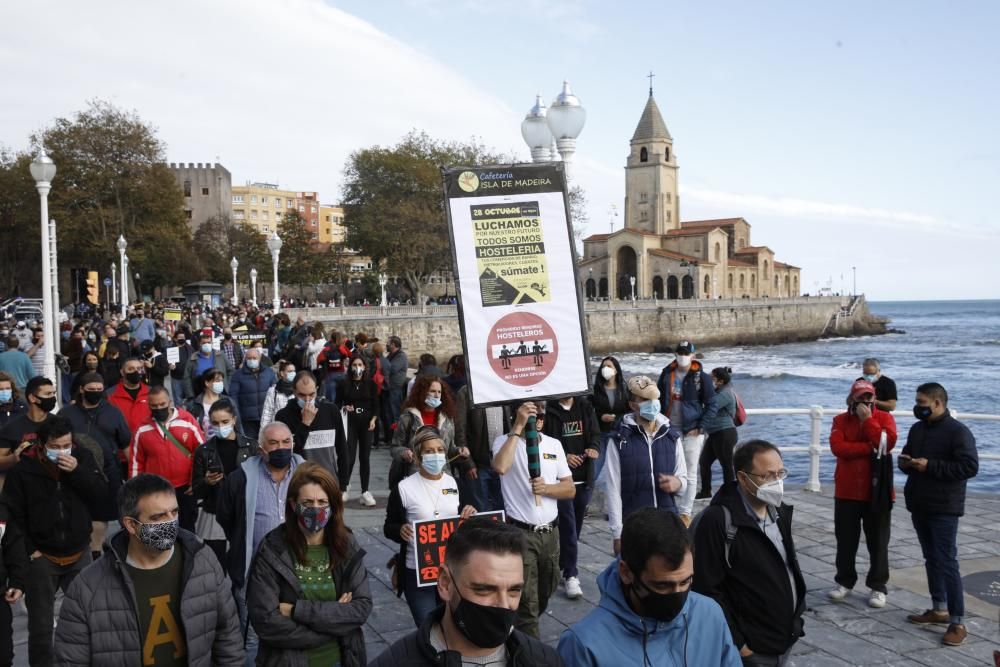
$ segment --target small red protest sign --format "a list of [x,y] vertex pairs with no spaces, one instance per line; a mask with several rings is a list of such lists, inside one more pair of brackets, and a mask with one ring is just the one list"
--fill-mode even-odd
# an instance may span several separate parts
[[[445,559],[447,540],[464,520],[459,516],[453,516],[413,522],[417,583],[419,587],[436,585],[440,569]],[[503,511],[475,513],[474,517],[488,517],[495,521],[502,522],[506,519]]]

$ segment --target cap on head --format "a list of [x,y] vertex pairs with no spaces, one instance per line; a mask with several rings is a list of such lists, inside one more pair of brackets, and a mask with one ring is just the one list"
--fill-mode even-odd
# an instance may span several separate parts
[[660,393],[654,381],[646,376],[634,376],[627,381],[628,390],[633,397],[643,400],[658,400],[660,397]]
[[866,394],[875,394],[875,389],[872,383],[865,380],[858,380],[853,383],[850,392],[850,399],[856,399]]
[[694,351],[694,345],[690,342],[685,340],[678,343],[675,349],[675,354],[691,355]]

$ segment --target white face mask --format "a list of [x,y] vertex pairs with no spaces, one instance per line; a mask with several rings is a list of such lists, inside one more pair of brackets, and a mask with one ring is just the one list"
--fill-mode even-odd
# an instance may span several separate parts
[[750,478],[751,483],[756,487],[756,496],[758,500],[776,508],[781,505],[783,498],[783,480],[777,480],[771,481],[759,486]]
[[692,355],[675,355],[676,362],[679,368],[687,368],[691,366]]
[[616,370],[612,367],[605,366],[601,368],[601,373],[602,377],[606,380],[610,380],[612,378],[616,375]]

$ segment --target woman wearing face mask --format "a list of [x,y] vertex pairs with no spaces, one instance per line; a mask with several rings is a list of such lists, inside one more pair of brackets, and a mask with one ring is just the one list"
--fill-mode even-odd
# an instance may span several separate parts
[[719,367],[712,370],[711,375],[715,388],[716,411],[715,415],[703,423],[703,430],[709,435],[699,458],[700,476],[700,489],[695,499],[711,498],[712,465],[715,460],[719,460],[724,484],[734,480],[732,464],[733,451],[738,439],[737,429],[734,421],[736,412],[736,394],[731,385],[732,369],[725,367]]
[[[395,561],[395,576],[397,595],[404,593],[414,621],[417,626],[439,605],[436,586],[418,587],[416,575],[417,562],[411,546],[413,537],[413,521],[425,520],[459,515],[460,498],[456,479],[444,472],[447,461],[445,444],[434,427],[424,426],[417,430],[413,438],[413,449],[419,468],[417,473],[410,475],[392,489],[388,503],[384,531],[385,536],[401,545]],[[475,507],[465,503],[461,510],[461,517],[466,518],[475,513]]]
[[217,554],[220,563],[226,570],[226,535],[214,516],[220,486],[223,479],[250,457],[257,453],[257,444],[237,431],[236,406],[227,398],[223,397],[214,403],[209,410],[209,416],[214,435],[194,451],[191,488],[193,494],[199,501],[201,511],[195,525],[195,532]]
[[628,392],[620,364],[615,357],[610,356],[603,358],[595,376],[592,397],[592,404],[596,413],[603,443],[600,456],[595,463],[594,478],[598,479],[605,464],[607,446],[613,438],[618,423],[622,417],[630,412]]
[[413,388],[402,407],[401,412],[393,437],[391,451],[393,461],[389,476],[390,489],[403,478],[416,471],[415,458],[411,445],[414,434],[422,426],[427,425],[436,427],[447,448],[449,461],[458,456],[461,461],[459,475],[466,472],[469,453],[468,448],[457,448],[454,443],[454,433],[455,405],[450,391],[438,376],[418,376],[415,380]]
[[380,407],[378,390],[373,380],[368,377],[367,364],[363,357],[357,355],[351,359],[348,376],[341,382],[336,392],[337,403],[346,416],[346,429],[348,461],[347,479],[352,474],[355,462],[360,453],[360,478],[362,492],[358,502],[362,505],[370,507],[377,504],[369,490],[370,474],[370,455],[373,436]]
[[295,364],[283,359],[277,363],[277,383],[268,389],[261,414],[261,428],[273,422],[277,412],[284,408],[293,396],[293,385],[296,372]]
[[121,369],[125,359],[122,359],[119,347],[112,345],[108,345],[105,351],[101,362],[99,371],[104,379],[106,387],[111,388],[118,384],[122,378],[122,374]]
[[12,376],[5,372],[0,372],[0,430],[14,417],[27,412],[27,405],[21,397],[20,391],[16,388],[14,380]]
[[650,507],[677,513],[677,504],[685,489],[687,468],[679,433],[671,427],[668,419],[660,413],[660,393],[655,383],[647,376],[633,376],[627,383],[632,411],[622,419],[607,453],[605,473],[609,527],[612,533],[614,554],[620,553],[620,539],[624,517],[641,508]]
[[306,461],[297,467],[288,488],[284,524],[270,531],[260,544],[250,572],[247,602],[249,617],[260,641],[257,666],[316,665],[363,667],[367,662],[362,627],[373,608],[363,551],[343,522],[343,507],[340,488],[335,478],[319,464]]
[[198,422],[207,438],[211,438],[216,434],[210,418],[210,408],[223,397],[229,398],[225,391],[224,373],[213,368],[205,372],[201,379],[204,389],[202,393],[187,401],[184,407]]

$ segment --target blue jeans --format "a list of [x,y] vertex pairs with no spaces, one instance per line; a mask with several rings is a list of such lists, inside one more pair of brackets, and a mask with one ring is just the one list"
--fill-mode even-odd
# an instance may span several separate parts
[[585,513],[593,492],[593,488],[587,488],[585,484],[576,484],[576,496],[572,499],[558,500],[559,539],[560,545],[559,565],[563,578],[574,577],[578,576],[577,564],[579,535],[582,528]]
[[477,467],[477,479],[471,480],[465,475],[457,476],[457,482],[459,487],[460,495],[475,507],[478,512],[496,511],[504,509],[502,494],[499,475],[490,468]]
[[416,570],[404,568],[404,594],[413,619],[417,627],[421,625],[426,617],[430,615],[439,604],[436,586],[418,587],[417,583]]
[[170,387],[172,394],[172,398],[175,405],[182,405],[186,399],[184,388],[184,380],[171,377],[170,380]]
[[325,377],[323,381],[323,394],[326,401],[332,403],[336,402],[336,396],[337,384],[346,377],[345,374],[339,373],[335,374],[330,374]]
[[957,558],[957,534],[959,517],[947,515],[912,513],[911,517],[924,557],[928,586],[935,609],[942,609],[946,603],[951,623],[960,623],[964,612],[963,586]]

